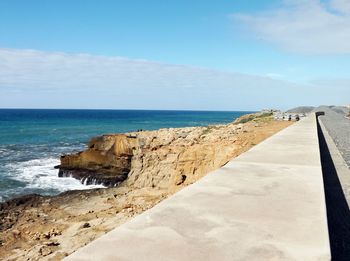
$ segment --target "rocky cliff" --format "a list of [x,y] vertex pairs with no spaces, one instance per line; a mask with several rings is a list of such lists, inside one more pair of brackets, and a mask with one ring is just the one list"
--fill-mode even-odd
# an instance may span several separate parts
[[87,150],[76,154],[62,156],[59,174],[61,176],[71,176],[81,180],[85,184],[97,183],[107,186],[115,186],[124,181],[126,185],[140,188],[145,187],[169,188],[183,184],[190,184],[205,174],[223,165],[237,154],[242,152],[242,148],[248,148],[247,140],[254,128],[259,128],[271,119],[269,115],[255,114],[246,116],[230,124],[201,127],[197,127],[162,129],[155,131],[145,131],[122,134],[106,135],[92,139]]
[[61,164],[59,167],[59,176],[62,177],[71,176],[80,180],[85,184],[102,184],[106,186],[114,186],[125,180],[131,168],[131,161],[135,150],[139,145],[136,136],[117,134],[115,135],[106,135],[99,137],[93,138],[90,142],[87,150],[71,155],[65,155],[61,157]]
[[231,159],[292,123],[287,121],[274,121],[268,114],[246,115],[231,124],[214,126],[158,130],[124,134],[106,135],[92,139],[86,151],[61,157],[60,175],[72,175],[86,183],[96,181],[113,187],[102,189],[69,191],[56,196],[49,196],[29,195],[8,201],[0,204],[0,260],[62,260],[64,257],[114,228],[155,205],[185,186],[194,182],[209,172],[223,165]]

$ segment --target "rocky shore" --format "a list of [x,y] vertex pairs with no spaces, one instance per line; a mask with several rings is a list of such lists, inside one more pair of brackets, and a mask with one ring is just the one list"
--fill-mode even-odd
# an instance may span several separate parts
[[71,191],[54,196],[29,195],[0,204],[0,260],[59,260],[84,245],[128,220],[134,216],[152,207],[185,186],[193,183],[211,171],[224,165],[233,158],[292,123],[284,121],[274,121],[271,115],[259,113],[242,117],[231,124],[200,127],[179,128],[106,135],[92,139],[87,150],[74,154],[62,156],[59,171],[59,176],[72,176],[86,184],[97,183],[111,188],[82,191]]

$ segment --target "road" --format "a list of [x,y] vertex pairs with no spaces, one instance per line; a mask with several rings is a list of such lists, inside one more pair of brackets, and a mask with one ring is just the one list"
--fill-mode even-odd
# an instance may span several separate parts
[[338,107],[331,107],[321,106],[316,109],[316,111],[324,111],[326,116],[321,116],[322,121],[326,128],[327,128],[328,132],[336,145],[344,160],[350,169],[350,119],[346,118],[345,112]]
[[323,177],[327,210],[328,228],[331,248],[332,260],[349,260],[350,252],[350,213],[349,209],[350,197],[350,171],[349,167],[350,159],[350,120],[345,117],[346,113],[336,108],[331,108],[323,106],[316,109],[316,111],[324,111],[325,115],[319,117],[320,124],[319,127],[319,138]]

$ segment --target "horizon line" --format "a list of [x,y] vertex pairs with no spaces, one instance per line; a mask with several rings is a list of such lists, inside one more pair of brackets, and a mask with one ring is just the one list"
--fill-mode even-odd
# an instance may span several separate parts
[[134,109],[136,108],[130,109],[124,109],[116,108],[118,109],[112,108],[1,108],[0,106],[0,110],[90,110],[111,111],[184,111],[205,112],[258,112],[263,110],[265,109],[257,110],[211,110],[191,109]]

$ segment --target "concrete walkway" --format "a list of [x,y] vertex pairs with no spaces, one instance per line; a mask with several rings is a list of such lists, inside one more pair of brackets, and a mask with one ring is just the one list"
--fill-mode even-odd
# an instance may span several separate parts
[[314,114],[273,136],[231,161],[225,166],[209,174],[201,180],[177,193],[156,206],[103,236],[69,256],[65,260],[143,260],[147,261],[162,260],[214,260],[330,260],[330,253],[323,182],[320,160],[316,120]]
[[[321,157],[323,172],[327,210],[328,227],[332,260],[350,260],[350,208],[350,170],[344,160],[343,156],[331,136],[323,122],[325,118],[332,117],[332,114],[328,114],[326,110],[325,116],[319,116],[320,131],[319,134],[320,139]],[[332,119],[328,119],[328,123],[332,121]],[[334,127],[329,125],[328,125],[328,127]]]

